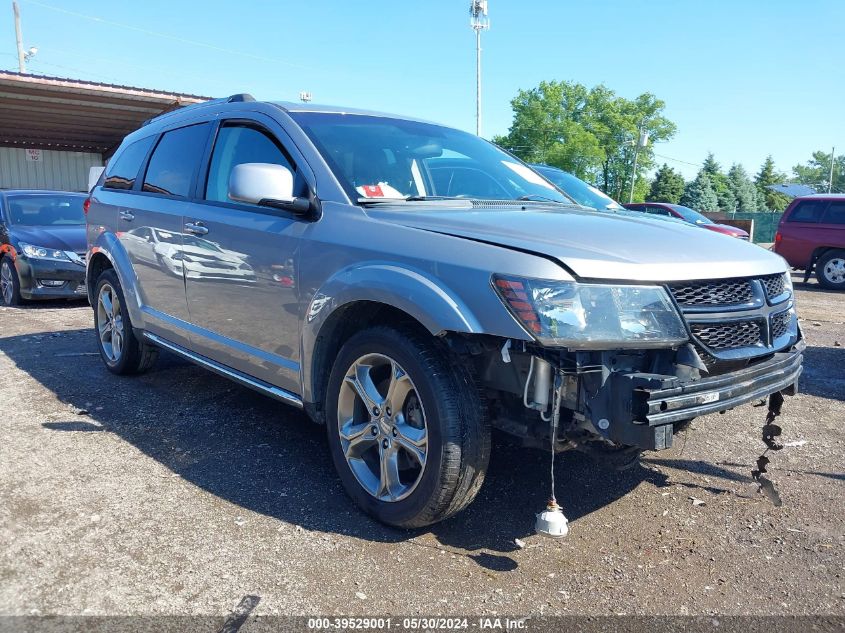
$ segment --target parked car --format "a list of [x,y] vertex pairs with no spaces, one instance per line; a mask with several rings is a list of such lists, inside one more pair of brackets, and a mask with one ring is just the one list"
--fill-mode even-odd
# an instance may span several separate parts
[[86,298],[85,277],[85,219],[83,211],[84,194],[39,190],[0,190],[0,295],[5,306],[15,306],[26,300],[67,298],[82,299]]
[[[803,343],[784,260],[771,252],[680,223],[583,209],[523,163],[477,136],[431,123],[385,114],[301,104],[256,102],[244,95],[183,108],[153,120],[125,138],[89,199],[87,284],[100,354],[110,372],[129,375],[150,369],[160,347],[297,408],[326,427],[330,453],[345,490],[363,509],[388,525],[420,527],[456,514],[474,499],[484,478],[491,449],[491,426],[514,434],[529,444],[559,450],[576,447],[610,462],[624,463],[641,451],[668,448],[675,430],[697,416],[729,409],[778,392],[791,393],[801,371]],[[256,271],[282,271],[285,284],[262,272],[251,285],[174,276],[166,264],[154,266],[129,236],[134,226],[150,227],[174,236],[200,236],[227,253],[242,253]],[[460,184],[437,173],[438,168],[475,174]],[[483,199],[473,192],[484,179],[497,183]]]
[[807,282],[814,269],[820,285],[832,289],[845,290],[845,194],[816,194],[793,199],[781,218],[775,238],[774,251],[780,255],[794,268],[805,270],[804,282]]
[[531,167],[549,180],[572,199],[580,205],[601,210],[621,211],[624,207],[597,188],[589,184],[570,173],[560,169],[541,164],[532,164]]
[[246,256],[241,253],[222,249],[213,242],[190,234],[179,234],[151,227],[143,226],[128,231],[123,237],[137,254],[137,262],[165,269],[178,278],[183,276],[196,279],[217,280],[229,280],[234,282],[251,283],[255,277],[255,273],[246,261]]
[[704,215],[688,207],[680,205],[665,203],[643,202],[645,203],[629,203],[624,205],[625,208],[654,215],[676,218],[714,232],[749,241],[749,234],[744,230],[728,225],[715,223]]

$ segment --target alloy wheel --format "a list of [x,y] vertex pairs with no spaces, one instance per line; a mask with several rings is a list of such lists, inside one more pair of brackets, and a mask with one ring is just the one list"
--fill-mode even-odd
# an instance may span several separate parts
[[7,260],[2,263],[2,267],[0,267],[0,289],[5,305],[11,305],[14,294],[14,283],[12,275],[14,274]]
[[823,271],[824,276],[830,283],[837,284],[845,283],[845,258],[840,258],[833,258],[826,262]]
[[383,354],[372,353],[360,357],[347,370],[338,396],[337,421],[341,447],[349,467],[360,485],[371,495],[381,501],[390,502],[400,501],[413,492],[423,475],[428,455],[428,433],[425,413],[414,384],[404,369],[394,360]]
[[110,362],[118,362],[123,354],[124,336],[124,330],[122,314],[122,309],[118,295],[110,284],[106,283],[101,286],[97,302],[97,316],[98,332],[103,351]]

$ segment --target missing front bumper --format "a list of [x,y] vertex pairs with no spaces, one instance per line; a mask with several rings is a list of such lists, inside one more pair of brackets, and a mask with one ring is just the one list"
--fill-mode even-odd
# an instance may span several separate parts
[[756,401],[776,392],[792,395],[797,392],[797,382],[802,370],[804,342],[800,341],[789,350],[773,354],[770,359],[742,370],[682,383],[678,377],[643,373],[613,373],[610,378],[612,398],[612,423],[608,430],[609,438],[617,443],[636,446],[651,450],[660,450],[671,446],[674,424],[712,413],[725,411],[750,402]]

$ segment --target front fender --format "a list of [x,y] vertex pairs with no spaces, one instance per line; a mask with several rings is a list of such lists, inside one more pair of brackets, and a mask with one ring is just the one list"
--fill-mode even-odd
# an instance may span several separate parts
[[[326,281],[315,294],[306,313],[304,327],[304,339],[314,341],[330,315],[343,306],[356,301],[368,301],[386,304],[401,310],[417,320],[434,335],[447,331],[474,333],[482,331],[481,325],[466,304],[436,280],[420,271],[390,263],[375,262],[343,269]],[[306,344],[305,352],[311,351]]]
[[389,305],[404,312],[418,321],[434,336],[448,331],[468,334],[493,333],[520,339],[529,339],[527,335],[507,313],[503,306],[501,310],[503,331],[491,332],[464,301],[437,278],[423,271],[389,262],[372,262],[343,269],[324,283],[312,298],[304,318],[302,336],[302,361],[303,393],[305,401],[312,401],[313,391],[314,354],[318,337],[329,319],[336,311],[353,302],[366,301]]
[[101,232],[89,249],[86,271],[86,282],[90,303],[96,310],[96,297],[92,296],[95,284],[97,280],[92,278],[92,263],[97,255],[103,255],[108,259],[115,271],[120,282],[129,316],[134,327],[143,329],[144,321],[138,289],[139,287],[137,276],[129,259],[128,254],[123,246],[114,234],[106,232]]

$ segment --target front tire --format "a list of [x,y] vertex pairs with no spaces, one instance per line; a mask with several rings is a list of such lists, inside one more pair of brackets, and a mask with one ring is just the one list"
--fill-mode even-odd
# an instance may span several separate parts
[[151,368],[158,356],[158,349],[151,345],[141,342],[136,336],[128,313],[125,308],[126,304],[119,280],[113,269],[107,269],[100,274],[95,287],[94,322],[99,352],[104,363],[111,372],[120,375],[143,373]]
[[0,263],[0,298],[5,306],[10,307],[21,306],[22,300],[20,293],[20,281],[12,259],[8,255],[1,258]]
[[421,527],[443,520],[465,508],[476,496],[484,478],[490,453],[490,428],[484,399],[467,369],[453,357],[442,343],[409,329],[375,327],[355,334],[340,350],[331,372],[326,397],[328,442],[334,463],[346,491],[361,508],[379,521],[396,527],[411,528]]
[[826,253],[818,260],[815,267],[817,279],[820,285],[826,288],[836,290],[845,290],[845,251],[839,250],[833,250]]

